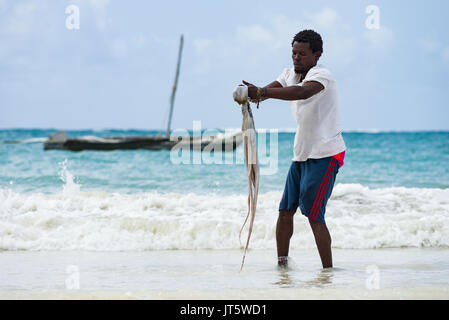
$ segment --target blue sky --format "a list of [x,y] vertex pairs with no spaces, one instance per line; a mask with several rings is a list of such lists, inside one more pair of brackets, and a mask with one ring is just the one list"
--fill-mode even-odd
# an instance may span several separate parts
[[[313,28],[323,36],[324,52],[320,62],[330,69],[338,83],[343,130],[449,130],[449,42],[447,13],[449,9],[449,0],[412,1],[255,1],[158,1],[80,0],[64,1],[42,0],[0,0],[0,128],[25,128],[92,129],[119,128],[159,129],[165,125],[175,70],[180,34],[184,33],[185,43],[172,127],[192,129],[192,121],[200,120],[204,128],[240,128],[241,114],[232,99],[232,90],[243,79],[261,86],[274,81],[284,68],[291,67],[291,40],[295,33],[305,28]],[[268,100],[255,113],[256,128],[294,128],[295,124],[287,102]],[[66,7],[73,4],[80,9],[80,28],[72,31],[66,27]],[[365,22],[370,15],[365,11],[370,4],[379,7],[380,29],[368,29]]]

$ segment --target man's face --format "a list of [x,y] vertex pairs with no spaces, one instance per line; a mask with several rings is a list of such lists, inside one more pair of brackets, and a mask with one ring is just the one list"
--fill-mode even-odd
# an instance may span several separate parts
[[321,54],[320,50],[314,53],[311,51],[309,43],[299,42],[294,41],[292,49],[292,58],[295,72],[299,74],[307,72],[311,68],[315,66]]

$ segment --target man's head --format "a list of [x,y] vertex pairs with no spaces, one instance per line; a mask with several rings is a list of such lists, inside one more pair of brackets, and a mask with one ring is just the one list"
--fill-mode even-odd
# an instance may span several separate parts
[[307,71],[316,65],[323,51],[323,42],[321,36],[313,30],[303,30],[295,35],[292,42],[292,58],[295,72],[299,74],[308,72]]

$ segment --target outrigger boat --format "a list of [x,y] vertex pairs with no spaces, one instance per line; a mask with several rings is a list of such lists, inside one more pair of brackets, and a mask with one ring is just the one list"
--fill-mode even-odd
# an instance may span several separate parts
[[72,138],[68,138],[66,133],[63,131],[58,132],[50,136],[49,139],[43,142],[44,150],[67,150],[71,151],[94,150],[106,151],[113,150],[133,150],[137,149],[158,150],[170,150],[176,146],[186,149],[187,148],[194,150],[213,150],[232,151],[240,145],[243,141],[241,131],[230,135],[179,137],[170,138],[170,129],[173,112],[175,94],[179,75],[183,44],[183,36],[181,35],[176,73],[170,101],[170,110],[166,132],[165,136],[161,135],[153,136],[105,137],[107,138],[91,136]]
[[174,140],[164,136],[140,136],[118,137],[109,137],[105,138],[88,136],[86,137],[68,138],[65,132],[61,131],[54,134],[46,141],[43,142],[44,150],[67,150],[72,151],[95,150],[107,151],[114,150],[133,150],[137,149],[158,150],[171,150],[174,146],[184,149],[189,149],[198,151],[202,151],[205,149],[210,150],[232,151],[238,147],[243,141],[241,132],[229,135],[217,136],[183,137],[177,137]]

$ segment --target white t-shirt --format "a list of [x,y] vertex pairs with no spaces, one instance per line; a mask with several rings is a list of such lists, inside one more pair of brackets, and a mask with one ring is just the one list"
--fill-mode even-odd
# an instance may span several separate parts
[[336,83],[329,70],[325,68],[321,65],[317,65],[309,70],[304,80],[300,83],[300,75],[295,73],[294,68],[284,70],[277,80],[283,87],[298,85],[302,86],[306,81],[316,81],[320,83],[324,86],[323,90],[308,99],[302,100],[291,101],[290,107],[298,126],[295,137],[294,146],[294,156],[293,161],[305,161],[308,159],[317,159],[332,156],[347,150],[341,134],[341,128],[337,90]]

